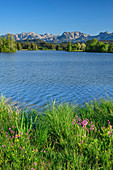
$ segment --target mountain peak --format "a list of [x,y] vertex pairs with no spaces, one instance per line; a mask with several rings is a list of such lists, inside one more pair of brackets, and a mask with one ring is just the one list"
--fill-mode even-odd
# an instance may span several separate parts
[[[95,39],[102,40],[113,40],[113,33],[109,33],[108,31],[104,32],[100,32],[99,35],[93,36],[88,35],[78,31],[74,31],[72,32],[65,32],[61,35],[55,35],[47,33],[43,34],[36,34],[33,32],[28,32],[30,33],[23,32],[20,34],[13,34],[16,41],[19,40],[23,40],[32,39],[30,40],[36,39],[40,39],[47,42],[56,43],[66,42],[70,41],[75,42],[86,42],[87,40],[91,40],[95,38]],[[6,35],[2,35],[2,37],[6,37],[8,35],[4,34]]]

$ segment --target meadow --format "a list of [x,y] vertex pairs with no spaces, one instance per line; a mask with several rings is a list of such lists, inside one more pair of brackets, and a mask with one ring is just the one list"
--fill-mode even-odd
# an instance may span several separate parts
[[86,103],[85,106],[71,105],[67,103],[58,103],[56,105],[54,100],[51,105],[48,105],[43,114],[39,113],[35,110],[20,109],[12,104],[8,104],[8,100],[3,95],[0,100],[0,169],[11,170],[11,169],[16,170],[21,169],[23,170],[50,169],[60,170],[64,169],[91,170],[102,169],[113,170],[113,101],[109,98],[106,100],[102,98],[98,100],[91,101],[90,104]]

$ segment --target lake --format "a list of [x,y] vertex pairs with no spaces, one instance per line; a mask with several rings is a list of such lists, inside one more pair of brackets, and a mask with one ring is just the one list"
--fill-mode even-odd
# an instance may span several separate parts
[[88,102],[95,98],[97,99],[101,97],[106,97],[106,94],[112,98],[113,98],[113,54],[107,53],[69,52],[61,51],[19,51],[11,54],[5,53],[0,53],[0,91],[7,97],[11,97],[12,101],[17,101],[19,106],[22,106],[23,103],[25,107],[26,106],[33,105],[32,107],[41,109],[45,105],[51,101],[56,99],[56,102],[60,102],[63,101],[71,103],[84,104],[84,102]]

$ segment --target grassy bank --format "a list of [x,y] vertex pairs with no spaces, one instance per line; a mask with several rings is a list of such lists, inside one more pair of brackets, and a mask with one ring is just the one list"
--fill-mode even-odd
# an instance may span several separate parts
[[94,169],[113,169],[113,109],[113,102],[109,98],[106,102],[103,98],[97,102],[97,101],[92,102],[84,107],[75,106],[71,106],[68,104],[59,104],[55,105],[55,103],[47,108],[44,115],[38,114],[36,110],[32,110],[28,114],[27,110],[22,111],[12,106],[7,104],[7,100],[2,97],[0,101],[0,169],[10,170],[11,169],[15,170],[20,169],[30,170],[37,169],[59,169],[78,169],[76,170],[82,169],[87,170]]

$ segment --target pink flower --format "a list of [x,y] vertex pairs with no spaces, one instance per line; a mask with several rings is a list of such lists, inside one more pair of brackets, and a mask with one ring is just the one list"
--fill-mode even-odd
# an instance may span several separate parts
[[108,133],[109,137],[110,137],[112,132],[110,130]]
[[38,163],[34,163],[35,167],[37,164]]
[[56,145],[58,142],[55,142]]
[[34,170],[34,168],[31,168],[31,170]]

